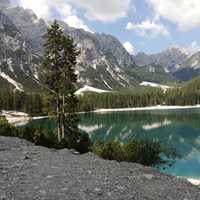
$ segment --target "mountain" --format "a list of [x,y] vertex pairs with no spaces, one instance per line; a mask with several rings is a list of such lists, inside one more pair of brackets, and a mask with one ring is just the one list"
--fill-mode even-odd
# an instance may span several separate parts
[[138,67],[139,66],[143,66],[151,64],[156,62],[155,57],[154,59],[154,54],[151,54],[149,55],[143,52],[139,52],[138,54],[134,55],[133,56],[134,59]]
[[81,53],[78,59],[78,68],[77,72],[79,76],[79,82],[84,85],[94,86],[98,88],[107,89],[111,89],[123,87],[127,87],[137,82],[137,77],[128,75],[125,70],[128,68],[135,68],[136,66],[135,62],[131,55],[127,52],[119,41],[114,37],[110,35],[101,34],[95,33],[95,34],[79,29],[75,29],[70,27],[63,22],[59,22],[61,27],[63,28],[65,34],[70,36],[74,38],[76,44]]
[[145,81],[149,82],[153,82],[163,84],[172,84],[177,82],[176,78],[170,73],[165,71],[165,70],[162,65],[154,63],[150,64],[148,64],[143,66],[137,67],[133,69],[128,69],[126,70],[128,74],[137,76],[140,81],[141,82]]
[[13,6],[9,5],[11,6],[4,7],[3,11],[12,21],[18,29],[19,29],[25,40],[27,45],[28,50],[36,54],[42,55],[43,41],[43,37],[45,34],[47,29],[47,25],[43,19],[39,19],[33,11],[29,9],[25,9],[21,7],[15,6]]
[[[126,51],[121,43],[114,37],[110,35],[86,32],[86,31],[69,27],[66,23],[59,21],[60,24],[63,29],[65,34],[74,38],[76,44],[81,53],[78,59],[78,66],[77,71],[80,85],[88,85],[103,89],[108,89],[110,90],[115,88],[128,87],[138,82],[137,76],[131,76],[125,72],[127,68],[133,68],[137,67],[131,55]],[[26,48],[24,51],[28,60],[23,61],[23,63],[18,63],[21,58],[18,56],[18,62],[14,62],[16,56],[12,56],[10,55],[8,59],[12,59],[16,66],[13,69],[13,74],[21,73],[20,65],[30,65],[23,71],[27,74],[35,78],[39,78],[40,71],[42,71],[41,66],[41,58],[43,54],[44,35],[45,35],[48,25],[44,20],[40,19],[34,14],[32,10],[22,8],[9,5],[8,1],[1,1],[0,9],[2,14],[7,17],[12,24],[13,29],[15,28],[19,33],[21,39],[14,36],[14,39],[16,43],[24,44]],[[4,30],[4,38],[9,34],[9,30]],[[5,46],[1,51],[8,49]],[[34,57],[35,60],[30,60]],[[3,69],[2,65],[0,69]]]
[[174,76],[178,79],[182,81],[187,81],[192,79],[200,75],[200,52],[198,52],[196,53],[190,57],[184,62],[182,64],[176,65],[176,69],[174,73]]
[[189,54],[185,50],[178,48],[170,48],[166,50],[165,50],[160,53],[147,55],[148,54],[142,53],[138,53],[134,58],[135,61],[138,66],[143,66],[148,65],[154,63],[163,67],[164,71],[169,73],[175,71],[175,66],[183,63],[188,58]]
[[[37,87],[37,81],[36,81],[28,77],[37,77],[37,71],[38,73],[41,58],[29,52],[26,41],[24,40],[23,36],[19,30],[8,16],[6,16],[0,9],[0,80],[2,84],[2,80],[3,81],[10,85],[19,90],[24,90],[24,88],[32,88]],[[7,1],[3,2],[7,4]]]
[[[167,80],[170,82],[174,80],[183,82],[191,80],[196,77],[200,75],[200,52],[194,53],[196,54],[191,55],[186,51],[183,49],[176,48],[172,48],[161,52],[161,53],[148,55],[144,53],[138,53],[135,57],[134,55],[134,59],[136,63],[141,69],[152,70],[153,70],[152,66],[157,66],[156,76],[160,77],[158,79],[154,77],[155,81],[159,81],[161,77],[162,79],[163,77],[166,82]],[[166,73],[170,74],[169,75],[165,77],[164,73],[163,75],[163,69]],[[148,73],[147,76],[143,76],[146,80],[150,77]],[[159,73],[161,73],[161,76],[159,76]],[[137,70],[139,70],[138,67]]]
[[[105,90],[109,90],[135,86],[144,81],[155,82],[163,84],[176,81],[173,75],[175,65],[181,64],[186,59],[187,55],[179,49],[172,48],[158,54],[152,55],[148,55],[141,53],[134,57],[128,53],[118,39],[111,35],[87,32],[81,29],[72,28],[62,21],[58,21],[63,30],[66,35],[70,35],[74,40],[81,53],[78,59],[77,73],[78,75],[78,87],[82,87],[86,85]],[[32,10],[10,5],[9,0],[0,0],[0,11],[1,15],[0,20],[1,33],[0,64],[1,79],[3,79],[15,88],[23,90],[37,88],[40,75],[43,71],[41,64],[42,63],[44,36],[50,23],[45,22],[43,19],[39,19]]]

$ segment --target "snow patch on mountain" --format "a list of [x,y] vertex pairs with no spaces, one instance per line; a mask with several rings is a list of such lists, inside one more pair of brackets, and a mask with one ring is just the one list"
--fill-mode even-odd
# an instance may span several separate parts
[[193,60],[190,66],[191,68],[195,69],[199,69],[200,64],[199,66],[200,63],[199,60]]
[[0,71],[0,76],[6,80],[14,86],[15,86],[16,89],[20,91],[23,91],[23,86],[19,83],[18,83],[10,77],[3,72]]
[[14,70],[12,66],[12,58],[9,58],[7,61],[8,66],[10,71],[13,72],[14,72]]
[[158,88],[160,88],[165,92],[172,87],[169,86],[160,84],[151,82],[143,81],[143,82],[139,84],[142,86],[148,86]]
[[86,92],[102,93],[110,92],[111,91],[99,89],[86,85],[82,88],[81,88],[74,93],[77,95],[82,95]]
[[103,80],[103,81],[108,88],[112,90],[113,88],[109,86],[109,85],[106,80]]

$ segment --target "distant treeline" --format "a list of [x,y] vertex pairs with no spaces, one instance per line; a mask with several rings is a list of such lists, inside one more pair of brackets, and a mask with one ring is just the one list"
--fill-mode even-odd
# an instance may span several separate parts
[[166,103],[166,104],[171,105],[193,105],[200,104],[200,78],[197,78],[187,83],[183,86],[181,87],[177,87],[173,89],[167,91],[167,92],[164,99]]
[[162,90],[157,88],[148,87],[144,87],[134,88],[132,90],[116,92],[99,94],[86,94],[80,97],[80,110],[85,110],[85,111],[94,109],[105,108],[120,108],[137,107],[141,107],[159,105],[193,105],[200,104],[200,78],[196,78],[182,86],[178,86],[174,88],[170,89],[164,94]]
[[[162,90],[157,88],[147,87],[140,87],[134,88],[129,90],[97,94],[95,93],[87,93],[83,96],[79,96],[79,106],[78,111],[87,111],[95,109],[104,108],[117,108],[140,107],[151,106],[164,104],[165,105],[191,105],[200,104],[200,78],[197,78],[181,87],[177,87],[169,90],[164,94]],[[45,107],[46,97],[44,93],[34,93],[14,91],[12,87],[0,87],[0,109],[11,110],[16,110],[25,112],[29,113],[33,115],[45,114]]]
[[140,88],[130,90],[115,92],[96,94],[98,93],[88,93],[84,95],[79,97],[80,101],[79,108],[82,112],[82,110],[86,111],[95,109],[106,108],[120,108],[139,107],[152,106],[160,104],[162,104],[164,98],[162,90],[156,88],[146,87],[138,87]]
[[43,106],[44,98],[42,94],[38,93],[21,92],[16,90],[13,90],[13,88],[8,86],[6,87],[0,87],[0,110],[14,110],[21,111],[34,115],[44,114]]

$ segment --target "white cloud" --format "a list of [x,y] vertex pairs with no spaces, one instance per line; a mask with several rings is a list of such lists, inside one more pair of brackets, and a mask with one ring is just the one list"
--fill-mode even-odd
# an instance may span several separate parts
[[129,9],[133,10],[133,4],[131,7],[131,0],[76,0],[18,0],[23,7],[31,9],[39,16],[37,17],[43,18],[48,20],[54,18],[55,12],[52,12],[52,10],[56,10],[64,21],[68,22],[68,25],[72,26],[76,28],[82,28],[87,31],[91,31],[87,25],[85,24],[84,20],[77,16],[77,12],[82,12],[84,16],[91,20],[96,20],[104,22],[112,22],[116,20],[127,16]]
[[133,30],[139,35],[143,37],[149,37],[153,38],[160,35],[161,36],[169,36],[170,34],[166,27],[163,25],[155,21],[145,20],[140,23],[136,24],[129,22],[126,27],[127,30]]
[[127,51],[129,53],[132,55],[136,54],[135,53],[135,49],[133,45],[128,41],[126,41],[123,45],[124,47]]
[[64,20],[69,26],[76,28],[82,29],[86,31],[91,32],[93,33],[83,21],[84,20],[79,19],[76,15],[72,15],[68,17]]
[[200,1],[198,0],[149,0],[149,5],[153,8],[154,12],[166,19],[178,25],[179,29],[182,31],[186,31],[196,27],[200,27]]
[[20,0],[20,2],[19,2],[21,6],[25,8],[31,9],[39,16],[37,17],[48,18],[50,17],[50,6],[48,6],[48,0],[41,0],[36,2],[35,0]]
[[109,22],[116,21],[116,20],[127,16],[128,12],[131,7],[131,0],[69,0],[71,3],[77,7],[84,9],[86,13],[85,14],[86,17],[90,19],[97,20],[105,22]]
[[42,0],[38,1],[34,0],[20,0],[20,4],[22,7],[31,9],[36,13],[38,17],[43,18],[47,20],[51,20],[55,18],[55,12],[56,10],[59,14],[62,20],[63,20],[70,26],[76,28],[80,28],[86,30],[84,31],[88,31],[92,32],[82,19],[81,19],[76,15],[75,14],[75,10],[73,10],[72,6],[67,2],[69,1],[60,0],[56,0],[52,1],[48,0]]

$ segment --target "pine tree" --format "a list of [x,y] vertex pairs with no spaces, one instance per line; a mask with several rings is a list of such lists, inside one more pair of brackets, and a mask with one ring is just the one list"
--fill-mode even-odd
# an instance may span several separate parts
[[62,30],[59,26],[59,24],[55,21],[47,31],[46,37],[46,42],[44,46],[45,51],[44,56],[44,61],[43,65],[45,70],[45,84],[48,89],[48,94],[51,98],[50,106],[56,105],[56,108],[54,106],[54,110],[56,109],[58,124],[58,141],[65,137],[65,133],[70,133],[77,128],[77,122],[75,114],[74,114],[76,110],[78,102],[74,94],[76,90],[75,88],[75,84],[77,80],[77,77],[75,73],[75,68],[77,63],[76,60],[79,53],[76,49],[73,39],[70,37],[65,37]]

